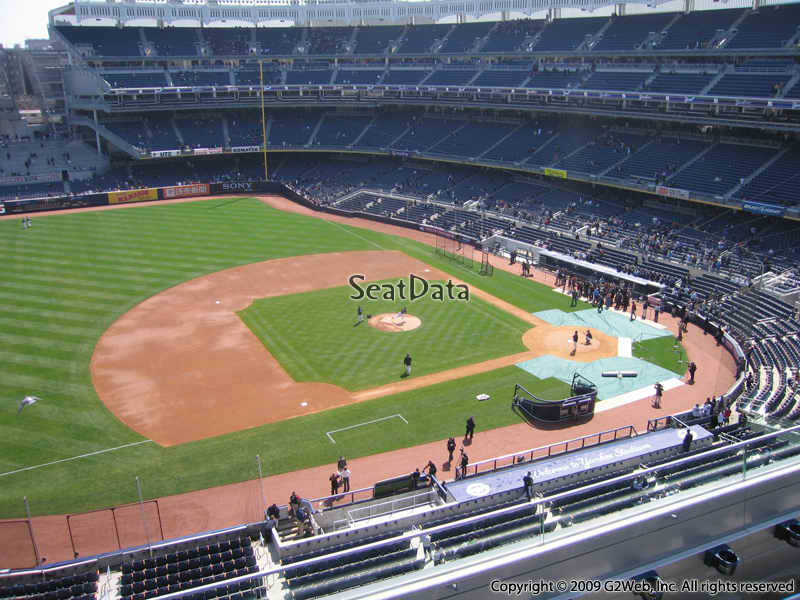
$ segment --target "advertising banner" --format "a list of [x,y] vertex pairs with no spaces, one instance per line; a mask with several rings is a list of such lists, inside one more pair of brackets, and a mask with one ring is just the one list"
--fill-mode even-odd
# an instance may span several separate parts
[[675,198],[681,199],[688,200],[690,195],[689,191],[681,189],[662,186],[656,186],[656,192],[658,195]]
[[3,203],[0,203],[0,214],[5,214],[5,207]]
[[150,155],[157,158],[162,157],[173,157],[178,156],[181,154],[180,150],[164,150],[160,151],[154,151],[150,152]]
[[56,172],[46,173],[32,175],[20,176],[10,176],[0,177],[0,185],[15,185],[28,183],[45,182],[54,182],[61,181],[61,171]]
[[560,178],[565,179],[567,178],[567,171],[560,169],[548,168],[544,168],[544,174],[548,176]]
[[785,207],[781,206],[757,202],[744,202],[742,206],[743,210],[754,214],[774,216],[784,216],[785,212]]
[[219,154],[222,152],[222,148],[196,148],[193,152],[194,155],[206,155]]
[[234,153],[259,152],[262,150],[261,146],[239,146],[237,147],[232,147],[231,150]]
[[108,203],[112,205],[117,204],[146,201],[158,200],[158,190],[155,188],[146,188],[148,189],[143,189],[109,192],[108,195]]
[[190,184],[190,185],[167,187],[163,189],[164,199],[172,199],[188,197],[208,195],[210,189],[209,184]]

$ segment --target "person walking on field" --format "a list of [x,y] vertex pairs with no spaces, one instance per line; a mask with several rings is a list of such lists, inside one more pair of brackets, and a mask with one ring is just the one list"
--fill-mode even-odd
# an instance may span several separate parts
[[631,305],[630,320],[633,321],[636,319],[636,310],[637,306],[635,302],[631,300]]
[[333,496],[338,494],[339,484],[339,474],[334,472],[329,478],[331,485],[331,495]]
[[467,439],[472,440],[474,434],[475,426],[474,418],[471,416],[466,420],[466,425],[465,440]]
[[405,367],[405,372],[404,376],[406,376],[406,377],[411,375],[412,361],[411,355],[407,353],[403,361],[403,363]]
[[357,309],[357,323],[361,323],[364,319],[362,307],[359,305]]
[[572,337],[573,347],[571,354],[571,355],[575,355],[577,350],[578,338],[579,340],[578,332],[576,329]]
[[346,465],[340,473],[342,481],[344,487],[343,492],[350,492],[350,480],[351,472]]
[[446,446],[448,451],[449,456],[448,460],[448,464],[451,464],[453,460],[453,455],[456,448],[456,443],[453,437],[450,437],[447,442]]

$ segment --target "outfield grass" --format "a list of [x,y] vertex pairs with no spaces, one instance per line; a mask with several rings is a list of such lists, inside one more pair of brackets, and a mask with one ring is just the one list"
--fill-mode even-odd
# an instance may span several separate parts
[[[434,248],[413,241],[275,210],[254,199],[226,199],[35,217],[33,229],[23,232],[18,220],[0,221],[0,236],[6,244],[0,282],[0,474],[134,442],[143,439],[112,416],[99,400],[91,383],[89,363],[96,342],[109,325],[139,302],[181,282],[234,266],[288,256],[348,250],[400,250],[530,312],[551,308],[569,309],[569,299],[537,283],[497,270],[492,278],[483,277],[436,254]],[[135,500],[134,476],[141,475],[148,498],[254,478],[254,455],[260,452],[265,459],[265,473],[277,473],[328,462],[335,453],[306,447],[304,428],[313,424],[314,435],[355,419],[367,420],[389,404],[398,403],[390,412],[406,412],[419,405],[420,415],[436,404],[455,410],[453,403],[469,401],[460,381],[438,391],[419,390],[399,398],[382,398],[382,409],[368,412],[369,403],[313,415],[303,424],[268,426],[166,449],[147,444],[0,477],[0,518],[23,515],[22,497],[27,495],[35,514],[86,510]],[[454,415],[438,414],[439,424],[426,422],[409,429],[413,436],[400,442],[391,436],[354,451],[353,455],[386,450],[448,436],[451,422],[464,420],[460,410]],[[484,374],[480,387],[510,394],[519,370],[510,378],[501,372]],[[487,419],[476,414],[480,428],[518,422],[505,401],[494,405],[499,414]],[[15,414],[21,397],[32,393],[42,401]],[[276,448],[290,455],[279,460],[272,454]]]
[[[633,346],[633,355],[682,376],[686,373],[688,358],[685,350],[681,343],[676,340],[673,336],[661,336],[663,337],[654,338],[637,342]],[[677,352],[674,350],[677,344]]]
[[[407,352],[414,358],[411,378],[525,351],[521,336],[531,328],[530,324],[474,296],[467,301],[450,300],[438,301],[428,296],[409,302],[382,300],[352,301],[353,288],[347,286],[257,300],[238,314],[295,381],[323,381],[333,383],[352,391],[369,388],[399,380],[404,368],[402,361]],[[368,326],[366,322],[356,326],[356,307],[360,305],[366,314],[397,313],[402,304],[423,323],[415,330],[404,332],[387,332]],[[379,282],[395,286],[396,280]]]

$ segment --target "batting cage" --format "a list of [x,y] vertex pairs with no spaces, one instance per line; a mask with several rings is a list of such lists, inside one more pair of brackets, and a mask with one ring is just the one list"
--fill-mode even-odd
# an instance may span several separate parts
[[466,268],[471,269],[476,268],[476,264],[473,259],[474,247],[471,239],[456,233],[442,230],[435,231],[436,239],[436,252],[441,255]]

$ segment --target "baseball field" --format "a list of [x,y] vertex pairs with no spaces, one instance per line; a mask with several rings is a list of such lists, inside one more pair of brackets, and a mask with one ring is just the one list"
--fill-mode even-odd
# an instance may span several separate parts
[[[34,514],[77,512],[135,501],[135,477],[141,478],[144,496],[152,498],[255,478],[257,453],[268,475],[334,462],[340,453],[352,458],[443,439],[462,430],[465,416],[474,415],[483,430],[520,422],[508,400],[516,382],[543,398],[565,396],[569,386],[555,379],[538,379],[502,359],[533,347],[522,339],[535,325],[525,315],[546,309],[583,310],[587,305],[569,308],[569,299],[538,283],[498,270],[490,278],[451,262],[420,242],[272,209],[257,198],[229,198],[36,217],[30,230],[23,230],[18,219],[0,221],[5,248],[0,292],[0,517],[23,517],[25,495]],[[325,266],[330,280],[320,285],[306,266],[316,264],[319,255],[331,255],[344,274],[361,260],[393,257],[398,269],[369,279],[395,284],[408,264],[429,274],[430,281],[458,280],[471,288],[470,301],[376,299],[360,302],[365,314],[396,314],[403,306],[422,323],[413,331],[384,331],[356,321],[357,302],[346,279]],[[268,359],[297,383],[296,406],[278,406],[278,392],[255,383]],[[654,341],[646,346],[647,360],[680,372],[670,344]],[[237,340],[247,338],[247,360],[208,371],[220,351],[246,357]],[[198,336],[209,325],[239,331],[240,338]],[[224,413],[236,416],[224,429],[194,429]],[[415,358],[407,388],[397,387],[407,351]],[[192,310],[169,300],[178,292],[193,298]],[[479,362],[485,369],[461,377],[459,369]],[[252,272],[273,268],[261,288]],[[22,397],[37,396],[37,403],[18,409]],[[124,329],[125,317],[138,314],[134,329]],[[302,381],[329,385],[311,393]],[[156,326],[169,318],[174,337]],[[476,394],[487,393],[496,401],[475,403]],[[135,351],[138,371],[124,369]],[[160,436],[146,435],[155,420]],[[170,353],[183,342],[184,355]],[[219,381],[224,372],[231,372],[231,381]]]

